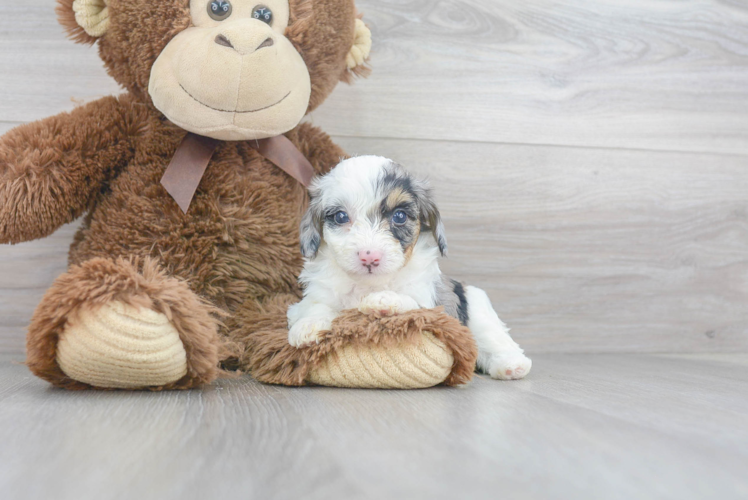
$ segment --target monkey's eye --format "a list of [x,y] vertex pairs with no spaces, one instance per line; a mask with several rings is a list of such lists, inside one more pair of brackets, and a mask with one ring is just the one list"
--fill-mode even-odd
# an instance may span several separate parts
[[407,217],[406,213],[402,210],[396,210],[392,217],[392,222],[397,225],[399,225],[403,224],[407,221]]
[[348,222],[349,222],[349,217],[347,213],[343,211],[339,211],[333,216],[335,223],[336,223],[340,225],[344,224]]
[[232,11],[232,6],[228,0],[212,0],[208,5],[208,13],[211,18],[218,21],[221,21],[229,17]]
[[252,14],[253,18],[264,22],[271,25],[273,15],[270,9],[261,5],[257,5],[253,10]]

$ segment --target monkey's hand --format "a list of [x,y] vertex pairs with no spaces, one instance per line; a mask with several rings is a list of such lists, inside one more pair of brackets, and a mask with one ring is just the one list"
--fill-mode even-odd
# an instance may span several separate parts
[[128,114],[131,108],[129,95],[118,98],[107,97],[50,118],[16,127],[0,138],[0,243],[17,243],[47,236],[62,225],[73,221],[89,208],[94,196],[117,168],[125,163],[133,153],[123,131],[130,120]]

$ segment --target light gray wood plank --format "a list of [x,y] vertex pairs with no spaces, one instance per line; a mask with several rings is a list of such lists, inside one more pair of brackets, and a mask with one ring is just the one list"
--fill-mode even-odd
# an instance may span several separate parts
[[[540,357],[546,371],[564,375],[543,379],[543,383],[523,385],[522,389],[565,404],[571,404],[659,432],[677,439],[717,443],[728,448],[734,445],[740,454],[748,459],[748,398],[743,397],[748,369],[748,353],[734,354],[701,354],[638,356],[605,355]],[[619,387],[613,388],[615,377],[619,377]],[[575,364],[581,359],[578,370]]]
[[[434,393],[432,401],[415,392],[392,398],[377,393],[362,407],[361,399],[343,398],[329,389],[302,408],[311,423],[324,416],[337,424],[328,436],[357,432],[357,446],[376,449],[384,433],[407,451],[395,465],[391,462],[396,453],[378,453],[375,468],[363,461],[347,462],[356,475],[382,482],[381,471],[407,470],[412,476],[412,484],[402,485],[395,481],[377,496],[388,497],[395,486],[399,498],[446,497],[454,491],[465,491],[466,498],[499,488],[503,495],[524,498],[689,498],[711,498],[724,485],[724,494],[737,497],[747,489],[741,471],[746,466],[746,407],[740,399],[745,382],[724,390],[721,380],[691,380],[691,388],[674,387],[673,379],[689,377],[691,365],[671,367],[673,378],[660,381],[658,365],[651,357],[537,356],[531,377],[517,384],[499,384],[483,377],[464,390]],[[725,405],[733,409],[719,425],[701,431],[703,411],[697,411],[703,402],[691,395],[717,389],[724,393]],[[442,462],[442,480],[415,470],[411,463],[413,454],[426,463]],[[728,474],[716,482],[700,474],[705,460],[717,460]],[[676,390],[683,391],[680,402],[653,405],[651,394],[667,394]],[[593,381],[591,390],[581,384],[565,387],[566,399],[555,391],[573,371],[572,379]],[[340,454],[352,452],[351,445],[342,439],[330,441]],[[675,413],[678,432],[665,430]],[[637,391],[635,383],[649,384],[648,391]],[[632,385],[630,371],[640,369]],[[520,396],[517,391],[532,393],[533,397]],[[328,427],[320,420],[318,433]],[[445,441],[454,439],[460,444],[447,445]],[[746,377],[743,369],[735,378]],[[718,441],[720,452],[711,447]]]
[[[164,498],[195,499],[231,497],[241,493],[244,498],[365,498],[354,481],[343,474],[338,463],[342,458],[330,456],[328,451],[318,446],[316,437],[307,431],[298,415],[285,413],[275,398],[279,390],[250,382],[221,384],[201,392],[141,393],[76,393],[51,389],[39,381],[17,372],[26,369],[17,365],[7,368],[3,358],[0,421],[10,426],[1,431],[4,445],[0,451],[0,485],[8,498]],[[42,435],[48,446],[37,440]],[[290,480],[302,476],[304,481]]]
[[[338,142],[352,154],[378,153],[395,159],[419,174],[430,176],[446,223],[451,256],[442,262],[445,273],[486,289],[515,338],[530,352],[748,352],[748,198],[748,175],[743,157],[570,148],[337,138]],[[71,225],[48,239],[12,247],[0,245],[0,314],[11,328],[0,332],[5,346],[17,353],[22,347],[23,330],[45,288],[65,269],[65,255],[75,227]]]
[[0,352],[20,353],[24,349],[26,328],[35,309],[48,287],[53,283],[54,279],[66,270],[68,248],[80,223],[76,222],[63,227],[47,238],[15,245],[0,245]]
[[[638,0],[621,3],[610,0],[503,2],[485,0],[449,1],[358,0],[357,5],[374,31],[373,75],[351,87],[341,85],[311,120],[338,135],[676,150],[748,153],[748,18],[748,9],[742,2]],[[84,101],[121,91],[103,70],[96,49],[66,42],[48,0],[3,3],[0,12],[0,121],[32,121],[73,107],[73,99]]]
[[28,122],[73,109],[74,106],[106,95],[122,93],[122,89],[106,72],[98,55],[97,48],[74,43],[66,38],[64,31],[57,21],[54,9],[56,3],[43,0],[29,0],[21,4],[5,3],[0,6],[0,104],[0,122]]
[[500,2],[486,0],[444,1],[360,0],[356,3],[373,29],[372,77],[348,89],[341,85],[326,105],[314,114],[314,121],[333,134],[370,137],[408,138],[742,153],[748,153],[748,88],[743,84],[748,78],[748,6],[743,2],[683,1],[544,0]]
[[500,316],[512,327],[512,334],[529,351],[646,352],[748,351],[748,173],[744,157],[549,147],[341,138],[335,138],[351,154],[379,154],[393,158],[416,173],[431,178],[446,226],[450,252],[442,268],[449,275],[487,289]]
[[22,122],[6,122],[0,121],[0,135],[5,133],[15,127],[22,124]]
[[0,355],[0,488],[13,499],[40,498],[217,498],[229,495],[245,498],[390,498],[401,499],[482,498],[499,495],[514,498],[611,498],[736,499],[748,494],[748,430],[745,425],[748,414],[744,395],[748,389],[748,365],[744,355],[731,365],[696,359],[666,361],[654,356],[539,355],[529,378],[518,382],[499,382],[480,377],[464,388],[414,391],[377,391],[312,388],[297,389],[263,386],[247,378],[224,381],[202,391],[156,393],[98,392],[69,392],[52,389]]

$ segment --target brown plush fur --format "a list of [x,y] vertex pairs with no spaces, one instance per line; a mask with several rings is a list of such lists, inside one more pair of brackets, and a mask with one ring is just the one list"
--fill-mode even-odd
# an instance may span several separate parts
[[133,147],[149,115],[129,95],[121,98],[107,97],[73,111],[15,128],[0,139],[0,243],[17,243],[47,236],[61,225],[72,221],[88,210],[106,184],[133,157]]
[[319,343],[299,348],[292,347],[287,340],[286,310],[290,304],[299,300],[295,295],[275,297],[263,303],[252,301],[245,304],[232,320],[235,326],[231,331],[230,337],[246,347],[239,359],[239,364],[248,368],[253,377],[266,383],[296,386],[304,385],[309,371],[345,345],[362,345],[373,344],[387,346],[419,342],[421,332],[426,331],[430,332],[453,352],[455,361],[450,374],[443,384],[451,386],[465,384],[471,380],[477,357],[477,347],[469,330],[456,319],[444,314],[443,309],[418,310],[390,317],[381,318],[374,315],[366,315],[354,310],[345,311],[334,321],[331,331],[324,332]]
[[[239,359],[238,369],[251,368],[263,379],[299,384],[299,369],[286,376],[289,364],[312,365],[322,352],[314,349],[299,350],[295,359],[285,341],[285,305],[301,296],[296,279],[302,263],[299,247],[299,222],[308,200],[306,189],[243,142],[220,143],[186,215],[158,182],[186,132],[170,123],[151,103],[147,90],[151,66],[169,40],[190,24],[188,0],[109,0],[110,30],[98,40],[99,50],[108,72],[128,91],[123,96],[104,98],[63,114],[14,129],[0,139],[0,243],[15,243],[43,237],[86,213],[85,219],[70,248],[70,270],[55,282],[38,307],[28,333],[28,364],[34,373],[59,386],[71,388],[89,387],[65,376],[56,363],[56,343],[65,326],[81,309],[98,307],[106,301],[119,300],[166,314],[176,326],[188,355],[188,375],[176,383],[152,389],[185,388],[209,382],[219,375],[219,360]],[[292,0],[292,18],[287,34],[308,64],[312,79],[310,110],[319,105],[347,73],[344,59],[353,41],[356,11],[352,0]],[[393,327],[395,338],[409,338],[424,327],[445,338],[459,359],[450,384],[468,380],[475,356],[447,317],[433,312],[416,312],[403,317],[403,325],[388,320],[364,330],[359,318],[350,317],[352,341],[385,342],[384,328]],[[324,132],[305,123],[285,134],[309,160],[318,174],[326,172],[346,155]],[[75,40],[91,44],[92,39],[75,25],[71,0],[59,0],[60,20]],[[283,365],[276,380],[265,372],[278,361]],[[271,316],[253,313],[259,307],[275,307]],[[329,339],[331,350],[340,341]]]

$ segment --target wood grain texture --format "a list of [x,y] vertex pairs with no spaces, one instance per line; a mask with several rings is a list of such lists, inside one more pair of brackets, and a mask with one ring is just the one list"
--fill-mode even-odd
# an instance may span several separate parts
[[643,352],[748,351],[748,175],[745,158],[736,156],[442,142],[336,138],[352,154],[376,153],[393,158],[431,181],[446,225],[450,256],[442,265],[448,275],[486,289],[500,315],[511,326],[513,336],[529,351]]
[[[446,226],[451,256],[442,263],[445,273],[487,290],[500,316],[510,325],[514,338],[530,352],[748,352],[748,174],[741,156],[419,141],[335,138],[351,154],[377,153],[396,159],[415,173],[431,179]],[[19,353],[23,343],[22,332],[45,288],[65,269],[65,256],[75,225],[69,225],[50,238],[13,247],[0,246],[0,311],[10,328],[0,329],[5,348]]]
[[350,88],[340,87],[326,105],[314,114],[314,121],[336,135],[607,147],[638,149],[748,153],[748,6],[745,2],[700,0],[690,1],[541,0],[525,1],[456,0],[450,1],[411,0],[357,0],[357,5],[373,29],[372,76]]
[[[350,87],[342,85],[312,119],[330,132],[339,135],[677,150],[748,153],[748,6],[744,2],[707,0],[636,0],[623,3],[611,0],[504,2],[484,0],[357,0],[357,4],[374,33],[373,76]],[[4,3],[0,8],[0,121],[26,122],[72,108],[75,100],[83,101],[120,91],[118,85],[105,75],[95,49],[66,42],[48,0],[30,0]]]
[[[739,2],[640,0],[625,3],[602,0],[535,2],[358,0],[375,35],[372,77],[351,87],[342,86],[310,120],[337,134],[336,139],[351,152],[387,155],[432,176],[448,226],[452,256],[443,266],[451,275],[486,288],[516,337],[531,352],[688,352],[748,350],[748,172],[745,168],[748,133],[748,9]],[[118,92],[118,86],[105,74],[95,49],[66,42],[48,0],[31,0],[0,5],[0,134],[18,124],[72,108],[75,103]],[[0,250],[0,349],[19,353],[23,348],[23,330],[44,291],[65,268],[65,255],[75,226],[69,226],[49,239]]]
[[[309,119],[328,130],[349,152],[387,155],[432,179],[447,226],[451,254],[443,268],[451,275],[487,289],[501,315],[534,360],[533,372],[523,381],[503,384],[480,377],[466,388],[400,392],[263,386],[247,378],[221,381],[205,390],[172,393],[68,392],[52,389],[22,366],[25,327],[43,293],[66,266],[67,249],[77,224],[68,225],[44,240],[0,248],[0,485],[3,499],[139,498],[390,499],[450,498],[736,499],[748,497],[748,356],[748,323],[748,5],[739,1],[551,0],[499,2],[491,0],[356,0],[374,34],[373,76],[339,90]],[[0,132],[120,90],[101,66],[95,49],[65,41],[49,0],[28,0],[0,4]],[[666,355],[541,354],[541,352],[670,352]]]
[[0,244],[0,352],[23,352],[25,344],[25,333],[33,312],[43,296],[56,277],[63,273],[67,267],[67,252],[79,223],[73,223],[63,227],[48,238],[12,246]]
[[528,380],[501,383],[480,377],[465,388],[410,391],[377,391],[263,386],[247,378],[220,382],[202,391],[161,393],[69,392],[53,389],[4,355],[0,361],[0,490],[15,500],[54,498],[61,500],[85,498],[202,499],[206,498],[309,499],[426,499],[475,498],[678,499],[743,498],[748,492],[748,427],[744,424],[748,418],[748,357],[728,354],[720,359],[699,356],[539,355]]

